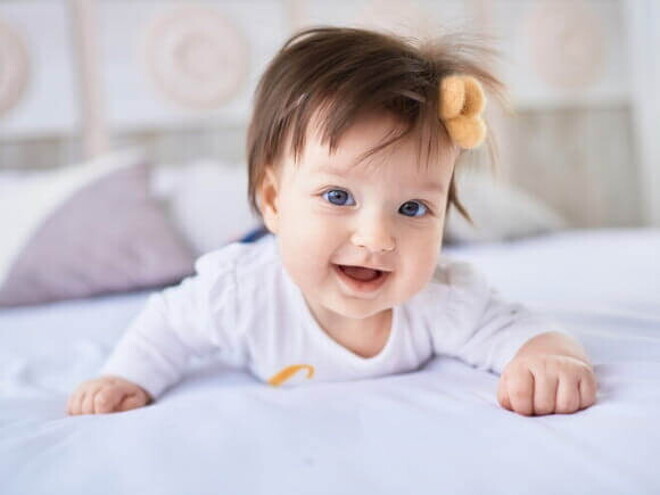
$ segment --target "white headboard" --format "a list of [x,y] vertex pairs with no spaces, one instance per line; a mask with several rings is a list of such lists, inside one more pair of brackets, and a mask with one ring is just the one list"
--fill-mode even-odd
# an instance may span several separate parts
[[[493,112],[491,116],[500,144],[504,178],[537,194],[570,218],[575,225],[635,225],[660,219],[660,179],[649,158],[640,157],[632,122],[649,122],[638,118],[639,106],[631,89],[627,35],[623,0],[409,0],[214,0],[195,2],[139,0],[6,0],[0,4],[0,65],[10,68],[0,75],[0,169],[56,166],[128,144],[137,144],[149,150],[156,161],[172,163],[201,155],[242,162],[244,137],[254,86],[266,63],[295,29],[312,24],[356,24],[385,28],[408,34],[435,34],[441,29],[471,28],[496,34],[504,56],[499,67],[519,114],[515,119]],[[637,4],[652,5],[654,0],[634,0]]]
[[30,54],[30,76],[21,102],[1,119],[0,131],[4,136],[27,137],[83,133],[84,148],[92,153],[104,151],[117,133],[208,125],[243,126],[247,120],[252,89],[261,69],[291,31],[280,2],[266,1],[171,2],[70,0],[60,1],[9,2],[1,5],[0,14],[27,46]]

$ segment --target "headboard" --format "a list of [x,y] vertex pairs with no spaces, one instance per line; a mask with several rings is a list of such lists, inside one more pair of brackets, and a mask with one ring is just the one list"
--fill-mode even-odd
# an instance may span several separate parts
[[313,24],[355,24],[394,30],[403,34],[426,35],[468,27],[474,31],[492,33],[503,55],[498,68],[511,93],[516,110],[515,117],[491,109],[490,119],[499,141],[502,179],[519,185],[554,206],[577,226],[638,225],[651,222],[657,206],[643,194],[652,170],[640,157],[634,123],[638,127],[638,109],[628,76],[628,36],[622,22],[622,0],[529,1],[525,0],[447,0],[443,1],[359,0],[328,2],[320,0],[220,0],[195,2],[131,0],[34,0],[27,2],[8,0],[0,6],[0,169],[46,168],[62,165],[120,147],[134,144],[146,149],[156,163],[178,164],[203,155],[238,164],[244,161],[244,135],[254,87],[262,69],[288,36],[298,28]]

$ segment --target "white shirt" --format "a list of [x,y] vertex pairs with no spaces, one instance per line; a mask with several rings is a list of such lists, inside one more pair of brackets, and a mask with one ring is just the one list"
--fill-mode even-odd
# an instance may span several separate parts
[[361,379],[417,370],[434,355],[454,356],[480,369],[500,372],[527,340],[540,333],[558,330],[554,325],[519,305],[504,303],[474,269],[466,263],[441,260],[431,282],[409,301],[393,308],[391,332],[385,347],[374,357],[364,358],[343,347],[320,328],[307,306],[302,293],[282,266],[275,237],[268,236],[258,242],[247,244],[234,243],[199,258],[195,264],[196,274],[179,284],[150,297],[145,308],[132,323],[102,370],[103,374],[121,376],[141,386],[156,399],[166,388],[180,380],[191,356],[220,351],[231,353],[236,364],[250,369],[255,376],[274,385],[311,384],[320,381],[337,381]]

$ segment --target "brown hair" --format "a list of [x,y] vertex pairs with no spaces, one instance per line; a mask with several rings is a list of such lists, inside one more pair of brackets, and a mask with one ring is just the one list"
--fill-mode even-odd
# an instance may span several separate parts
[[[477,38],[468,38],[463,35],[449,35],[419,46],[396,36],[355,28],[320,27],[303,30],[289,39],[268,66],[256,89],[254,108],[247,136],[247,151],[249,170],[248,194],[252,209],[260,216],[256,192],[265,177],[266,167],[276,164],[287,146],[297,159],[304,148],[306,132],[313,116],[321,110],[323,117],[319,129],[322,141],[328,143],[331,151],[335,149],[344,132],[365,112],[386,111],[393,113],[403,126],[399,132],[367,154],[371,154],[412,133],[418,135],[418,149],[429,157],[444,142],[449,144],[449,136],[438,115],[440,79],[451,74],[465,74],[477,78],[487,90],[502,98],[502,83],[484,67],[484,56],[493,55],[493,51],[480,44]],[[470,221],[469,215],[458,199],[453,175],[448,193],[448,206],[453,205]],[[489,134],[488,141],[490,154],[494,158],[494,142]]]

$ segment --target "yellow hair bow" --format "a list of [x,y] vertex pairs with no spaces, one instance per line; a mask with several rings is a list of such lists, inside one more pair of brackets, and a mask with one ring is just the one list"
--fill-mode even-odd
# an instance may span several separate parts
[[470,149],[479,146],[485,138],[487,131],[485,123],[481,115],[486,105],[486,98],[480,82],[475,77],[464,75],[452,75],[441,79],[440,86],[439,116],[442,120],[452,140],[463,149]]

